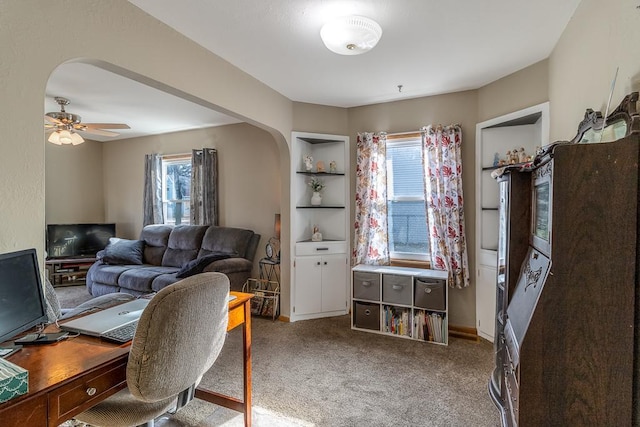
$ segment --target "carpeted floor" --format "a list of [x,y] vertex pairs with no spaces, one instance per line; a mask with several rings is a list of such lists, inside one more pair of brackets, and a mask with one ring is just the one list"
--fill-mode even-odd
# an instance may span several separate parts
[[[351,330],[348,316],[288,323],[254,317],[252,328],[253,396],[253,426],[470,426],[491,427],[499,425],[498,413],[487,394],[487,384],[493,363],[491,343],[450,338],[449,347]],[[242,370],[241,329],[230,331],[221,354],[213,367],[203,378],[202,385],[214,390],[240,397],[242,392]],[[157,421],[157,427],[212,426],[242,426],[241,414],[196,399],[177,414]],[[89,297],[83,287],[56,288],[63,305],[68,307]]]

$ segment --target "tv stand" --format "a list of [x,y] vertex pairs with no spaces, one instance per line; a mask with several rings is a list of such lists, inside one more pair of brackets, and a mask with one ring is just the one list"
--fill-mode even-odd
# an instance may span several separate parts
[[86,284],[86,275],[89,268],[97,259],[94,257],[77,257],[73,258],[59,258],[47,259],[45,262],[48,278],[54,287],[81,285]]

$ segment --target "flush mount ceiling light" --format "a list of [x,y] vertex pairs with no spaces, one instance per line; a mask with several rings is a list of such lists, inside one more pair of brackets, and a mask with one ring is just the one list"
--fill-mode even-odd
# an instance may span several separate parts
[[348,16],[334,19],[323,26],[320,33],[322,39],[326,47],[333,52],[343,55],[356,55],[364,53],[376,46],[382,34],[382,29],[379,24],[371,19],[360,16]]

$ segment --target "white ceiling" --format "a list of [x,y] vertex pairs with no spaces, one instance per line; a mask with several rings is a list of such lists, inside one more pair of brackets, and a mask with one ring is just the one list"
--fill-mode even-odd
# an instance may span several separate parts
[[[426,96],[478,88],[548,57],[581,0],[438,0],[232,0],[128,0],[133,4],[264,83],[293,101],[348,107]],[[231,118],[92,66],[84,64],[64,64],[54,71],[47,87],[46,111],[58,111],[52,96],[63,96],[72,99],[67,111],[81,115],[85,122],[125,122],[133,128],[122,132],[122,138],[237,122]],[[375,19],[383,29],[382,39],[373,50],[362,55],[344,56],[334,54],[324,47],[319,35],[323,23],[334,16],[360,15]]]

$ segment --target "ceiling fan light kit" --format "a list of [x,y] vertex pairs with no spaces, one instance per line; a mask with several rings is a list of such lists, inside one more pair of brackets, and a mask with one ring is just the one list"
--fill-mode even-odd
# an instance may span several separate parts
[[320,34],[321,38],[328,49],[335,53],[343,55],[356,55],[365,53],[374,48],[382,36],[382,29],[378,23],[369,18],[358,16],[348,16],[337,18],[325,24],[322,28]]
[[54,131],[49,137],[48,141],[54,144],[59,145],[65,145],[69,144],[76,145],[83,143],[84,139],[78,134],[74,132],[71,132],[67,130]]
[[60,97],[54,97],[55,101],[60,105],[61,111],[57,112],[50,112],[45,114],[45,128],[52,132],[48,139],[49,142],[58,145],[68,144],[77,145],[86,141],[76,132],[86,132],[90,134],[105,136],[115,136],[120,135],[115,132],[103,130],[104,129],[131,129],[128,125],[124,124],[110,123],[82,123],[79,115],[69,113],[65,111],[65,106],[71,102],[68,99]]

